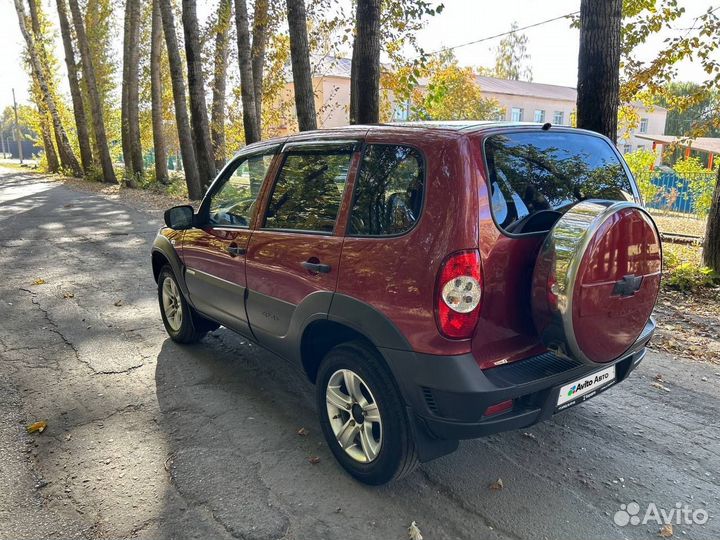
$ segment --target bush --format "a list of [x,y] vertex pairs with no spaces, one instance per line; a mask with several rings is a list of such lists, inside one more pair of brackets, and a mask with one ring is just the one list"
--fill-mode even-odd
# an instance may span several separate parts
[[701,252],[701,246],[691,244],[687,245],[671,244],[664,243],[663,248],[663,265],[664,269],[663,286],[685,292],[693,292],[703,288],[710,287],[720,284],[720,276],[702,265]]
[[652,183],[652,178],[658,174],[651,170],[656,160],[657,156],[652,151],[640,149],[634,152],[625,154],[624,158],[635,178],[643,200],[646,206],[652,203],[658,196],[660,192],[660,188]]
[[716,274],[712,269],[687,262],[685,262],[670,270],[665,278],[665,284],[667,287],[685,292],[691,292],[697,289],[716,285],[720,280],[720,275]]
[[673,169],[678,176],[687,182],[688,186],[694,197],[694,209],[697,214],[705,217],[708,213],[712,202],[712,198],[716,177],[707,169],[697,157],[687,157],[677,161],[673,167]]

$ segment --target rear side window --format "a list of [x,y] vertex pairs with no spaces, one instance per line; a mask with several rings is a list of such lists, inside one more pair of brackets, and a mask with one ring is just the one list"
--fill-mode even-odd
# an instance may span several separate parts
[[357,177],[349,226],[349,234],[360,236],[380,236],[401,234],[411,229],[419,218],[421,212],[424,187],[424,174],[422,157],[418,151],[410,147],[399,145],[368,145]]
[[310,153],[291,153],[287,155],[274,187],[266,214],[265,228],[297,230],[332,233],[342,199],[352,154],[350,151],[324,152],[319,151]]
[[[579,133],[543,131],[507,133],[491,136],[484,142],[490,182],[492,210],[498,225],[508,232],[528,232],[523,226],[538,214],[544,212],[536,221],[554,222],[549,211],[561,212],[577,202],[588,199],[623,200],[634,201],[631,182],[615,152],[604,139]],[[535,230],[548,227],[534,227]]]

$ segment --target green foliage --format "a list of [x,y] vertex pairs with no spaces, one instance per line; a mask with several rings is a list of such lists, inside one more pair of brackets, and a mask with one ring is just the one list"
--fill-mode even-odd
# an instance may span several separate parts
[[529,64],[530,56],[527,49],[528,38],[525,34],[517,32],[518,24],[515,20],[511,26],[511,33],[502,38],[495,50],[496,58],[494,69],[492,72],[492,76],[503,79],[532,81],[532,70]]
[[701,288],[715,286],[720,280],[720,275],[716,274],[712,269],[687,262],[680,264],[668,272],[664,282],[667,287],[685,292],[691,292]]
[[497,101],[483,97],[481,88],[476,81],[475,75],[472,69],[468,67],[460,67],[455,57],[448,51],[428,63],[421,74],[429,80],[425,89],[416,88],[412,95],[412,105],[411,118],[416,119],[441,120],[472,120],[495,119],[504,112]]
[[694,197],[694,209],[697,214],[701,216],[707,216],[712,202],[712,197],[716,179],[715,174],[710,173],[704,166],[698,157],[690,156],[677,161],[673,167],[678,176],[684,180],[687,184]]
[[707,126],[704,135],[710,137],[718,137],[720,133],[720,126],[715,125],[717,121],[717,112],[720,105],[720,95],[715,88],[705,88],[701,85],[691,82],[671,82],[665,85],[661,94],[654,96],[654,101],[658,105],[668,109],[665,134],[679,136],[687,136],[693,133],[703,124]]
[[703,288],[710,287],[720,284],[720,275],[701,265],[701,249],[699,245],[663,244],[663,263],[664,269],[663,286],[685,292],[693,292]]
[[658,197],[660,190],[658,186],[654,185],[651,181],[655,174],[651,169],[656,160],[656,156],[652,151],[641,149],[634,152],[625,154],[624,158],[635,178],[643,200],[646,205],[652,202]]

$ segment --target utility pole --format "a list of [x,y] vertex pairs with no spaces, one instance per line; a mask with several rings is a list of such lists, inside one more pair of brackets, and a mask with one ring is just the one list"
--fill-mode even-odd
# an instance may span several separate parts
[[15,128],[18,151],[21,166],[23,163],[23,152],[22,145],[20,137],[20,133],[18,119],[18,114],[17,105],[16,101],[14,87],[12,90],[15,121]]

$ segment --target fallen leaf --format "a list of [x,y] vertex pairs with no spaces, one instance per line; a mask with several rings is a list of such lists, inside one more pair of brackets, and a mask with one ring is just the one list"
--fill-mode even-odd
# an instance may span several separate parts
[[412,522],[408,528],[408,535],[410,539],[411,540],[423,540],[423,537],[415,521],[412,521]]
[[40,277],[33,282],[33,285],[42,285],[46,284],[46,281]]
[[63,298],[66,299],[74,298],[74,293],[69,292],[65,292],[64,294],[63,292]]
[[298,435],[301,436],[306,436],[308,435],[308,431],[303,427],[301,427],[297,432]]
[[308,461],[312,464],[318,464],[320,461],[320,457],[316,456],[312,456],[308,458]]
[[36,432],[41,433],[46,429],[47,425],[47,421],[42,420],[29,425],[26,429],[28,433],[32,433]]
[[670,392],[670,389],[666,387],[658,382],[656,382],[651,384],[652,387],[657,388],[663,390],[667,392]]
[[498,480],[494,482],[490,485],[490,489],[493,490],[501,490],[505,487],[501,478],[498,478]]
[[536,436],[533,434],[529,432],[523,432],[523,436],[524,436],[531,439],[536,439]]
[[665,524],[660,530],[658,534],[658,536],[665,538],[668,538],[673,536],[673,529],[672,524]]
[[659,382],[664,382],[663,375],[659,373],[655,375],[655,380]]
[[113,304],[117,307],[119,307],[123,305],[123,301],[124,300],[120,299]]

